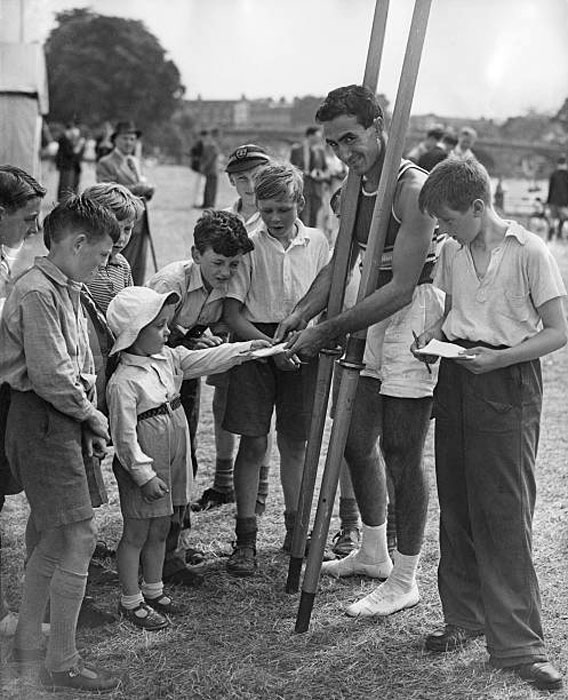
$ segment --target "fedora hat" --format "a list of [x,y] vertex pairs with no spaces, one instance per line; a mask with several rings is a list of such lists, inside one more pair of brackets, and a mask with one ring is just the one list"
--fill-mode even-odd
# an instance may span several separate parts
[[111,136],[111,140],[114,140],[118,135],[123,134],[127,134],[134,133],[138,139],[143,133],[138,129],[136,127],[133,121],[119,121],[116,125],[114,132]]

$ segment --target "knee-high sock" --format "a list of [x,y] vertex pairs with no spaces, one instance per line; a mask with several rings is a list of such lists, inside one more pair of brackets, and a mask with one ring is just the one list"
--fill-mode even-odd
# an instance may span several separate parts
[[76,645],[76,628],[82,601],[85,593],[87,574],[80,574],[57,567],[52,578],[50,588],[51,610],[51,627],[46,664],[46,668],[51,671],[64,671],[75,664],[79,656]]

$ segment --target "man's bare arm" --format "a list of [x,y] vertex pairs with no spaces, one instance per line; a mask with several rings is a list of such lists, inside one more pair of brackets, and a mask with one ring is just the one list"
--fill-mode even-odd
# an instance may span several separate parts
[[304,330],[290,346],[289,352],[308,357],[315,355],[321,348],[343,335],[363,329],[389,317],[410,302],[423,267],[431,242],[435,223],[433,219],[420,212],[418,205],[418,196],[422,181],[414,178],[401,186],[396,206],[401,223],[393,251],[392,274],[391,281],[348,310],[312,328]]

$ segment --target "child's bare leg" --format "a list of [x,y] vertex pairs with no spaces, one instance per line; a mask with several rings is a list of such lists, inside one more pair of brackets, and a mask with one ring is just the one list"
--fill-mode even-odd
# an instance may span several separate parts
[[234,479],[237,509],[236,530],[237,539],[235,548],[227,563],[227,571],[236,576],[248,576],[254,574],[256,567],[256,547],[257,525],[255,510],[257,499],[260,469],[267,447],[267,435],[253,437],[242,436],[235,464]]
[[[122,536],[118,546],[116,556],[118,573],[122,591],[119,608],[122,615],[138,627],[151,631],[162,629],[170,624],[168,619],[145,603],[138,579],[140,563],[145,575],[153,576],[152,559],[159,555],[159,566],[153,567],[159,570],[158,577],[152,581],[157,583],[162,591],[161,579],[165,552],[165,543],[170,525],[170,517],[147,519],[131,518],[125,515]],[[162,540],[159,548],[160,554],[155,552],[153,557],[148,555],[147,547],[155,519],[161,522],[159,529]]]
[[277,431],[277,440],[280,456],[280,476],[285,502],[285,520],[286,534],[283,545],[283,551],[291,552],[292,539],[297,517],[297,507],[303,469],[305,453],[305,441],[291,438]]
[[252,437],[242,435],[234,469],[234,479],[237,508],[237,518],[254,518],[258,489],[260,469],[267,447],[267,435]]
[[306,441],[294,439],[278,431],[277,436],[277,443],[280,455],[280,476],[284,497],[286,512],[296,512],[304,464]]
[[165,550],[165,545],[170,523],[170,517],[167,516],[150,519],[147,537],[141,552],[141,561],[144,581],[147,583],[154,583],[161,582]]
[[124,596],[132,596],[140,593],[138,575],[141,559],[141,553],[147,539],[151,521],[147,519],[132,518],[124,516],[123,533],[116,551],[117,568],[122,592]]

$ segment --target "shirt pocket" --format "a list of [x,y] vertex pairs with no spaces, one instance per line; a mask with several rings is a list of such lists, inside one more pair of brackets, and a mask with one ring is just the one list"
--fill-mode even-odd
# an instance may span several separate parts
[[529,320],[530,314],[530,310],[532,305],[529,293],[515,293],[507,289],[498,290],[494,298],[495,302],[495,311],[500,315],[519,322],[525,322]]

